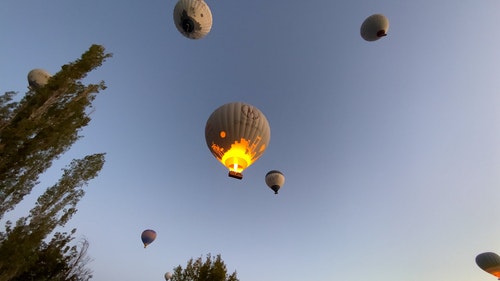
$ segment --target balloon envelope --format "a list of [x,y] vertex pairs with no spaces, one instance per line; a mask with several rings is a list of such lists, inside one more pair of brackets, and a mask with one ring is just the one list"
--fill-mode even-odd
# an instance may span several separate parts
[[360,29],[360,33],[363,39],[367,41],[376,41],[382,37],[386,36],[389,28],[389,20],[384,15],[380,14],[373,14],[364,20],[362,24]]
[[480,268],[496,277],[500,279],[500,256],[495,253],[491,252],[486,252],[480,254],[476,256],[476,263]]
[[46,71],[42,69],[34,69],[29,72],[27,77],[30,88],[37,89],[46,85],[51,76],[51,74]]
[[212,25],[212,14],[208,5],[202,0],[179,0],[174,9],[173,17],[175,25],[179,32],[186,37],[192,39],[199,39],[205,37],[210,32]]
[[284,185],[285,179],[284,175],[280,171],[274,170],[272,170],[267,173],[265,177],[265,181],[269,188],[270,188],[276,193],[274,194],[278,194],[278,190]]
[[146,229],[148,230],[144,230],[141,235],[141,239],[144,245],[144,249],[145,248],[155,240],[156,236],[157,235],[155,231],[150,229]]
[[270,141],[270,129],[268,121],[262,112],[254,106],[240,102],[232,102],[224,105],[215,110],[208,119],[205,128],[205,136],[207,145],[214,157],[226,167],[228,168],[230,177],[241,179],[243,177],[242,172],[263,155]]

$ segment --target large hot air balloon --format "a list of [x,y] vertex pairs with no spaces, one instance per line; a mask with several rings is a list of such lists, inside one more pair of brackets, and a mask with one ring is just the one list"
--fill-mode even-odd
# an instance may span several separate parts
[[144,230],[141,235],[141,239],[144,245],[144,249],[145,248],[155,240],[156,236],[157,235],[155,231],[150,229],[146,229],[148,230]]
[[172,273],[170,272],[166,272],[164,276],[166,281],[168,281],[172,279]]
[[269,188],[270,188],[276,193],[274,194],[278,194],[278,191],[283,185],[285,181],[285,178],[282,172],[276,170],[272,170],[267,173],[265,177],[265,181]]
[[374,14],[365,19],[365,20],[362,24],[360,29],[361,37],[367,41],[376,41],[382,37],[386,36],[389,28],[389,20],[384,15],[380,14]]
[[46,85],[51,76],[52,75],[48,72],[42,69],[34,69],[29,72],[27,77],[30,89],[37,89],[42,87]]
[[205,37],[210,32],[212,25],[212,14],[208,5],[202,0],[179,0],[174,9],[173,17],[175,25],[179,32],[189,39],[199,39]]
[[207,121],[205,129],[205,136],[207,145],[212,153],[223,165],[229,169],[229,176],[239,179],[243,177],[242,172],[258,159],[265,152],[270,140],[270,128],[267,119],[261,111],[252,105],[240,102],[232,102],[224,105],[215,110],[211,115]]
[[496,277],[500,280],[500,256],[495,253],[491,252],[486,252],[480,254],[476,256],[476,263],[480,268]]

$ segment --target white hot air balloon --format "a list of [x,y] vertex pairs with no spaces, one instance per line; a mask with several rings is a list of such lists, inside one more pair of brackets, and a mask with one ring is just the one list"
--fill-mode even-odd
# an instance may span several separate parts
[[166,281],[168,281],[172,279],[172,273],[170,272],[166,272],[164,276]]
[[285,178],[282,172],[276,170],[272,170],[267,173],[265,177],[265,181],[269,188],[270,188],[276,193],[274,194],[278,194],[278,190],[283,186],[285,182]]
[[175,25],[179,32],[186,37],[192,39],[199,39],[205,37],[210,32],[212,25],[212,14],[208,5],[202,0],[179,0],[174,9],[173,17]]
[[380,14],[373,14],[364,20],[361,26],[360,31],[361,37],[367,41],[375,41],[387,35],[389,27],[389,20],[384,15]]
[[270,140],[270,129],[268,121],[262,112],[254,106],[240,102],[232,102],[224,105],[215,110],[211,115],[207,121],[205,129],[206,144],[216,159],[229,169],[229,176],[239,179],[243,177],[242,172],[258,159],[265,152]]
[[48,72],[42,69],[34,69],[29,72],[27,77],[30,89],[37,89],[42,87],[46,85],[51,76],[52,75]]

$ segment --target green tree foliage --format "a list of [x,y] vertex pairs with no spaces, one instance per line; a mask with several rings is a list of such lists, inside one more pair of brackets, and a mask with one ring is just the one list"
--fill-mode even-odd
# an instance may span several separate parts
[[12,102],[14,93],[6,93],[0,100],[0,220],[6,212],[14,208],[35,186],[40,175],[50,167],[53,161],[70,148],[73,143],[79,138],[79,131],[90,122],[88,110],[92,105],[96,93],[106,88],[103,81],[98,84],[83,85],[80,80],[86,76],[88,72],[101,65],[111,54],[104,53],[104,48],[99,45],[93,45],[79,59],[72,63],[64,65],[60,71],[54,75],[44,87],[30,90],[20,102]]
[[90,269],[86,267],[87,263],[91,260],[86,255],[89,244],[87,240],[83,239],[80,244],[80,249],[77,245],[69,246],[69,244],[74,238],[73,236],[75,229],[70,234],[57,232],[49,243],[43,242],[36,257],[36,262],[30,268],[14,278],[10,281],[25,281],[29,280],[46,281],[57,280],[86,281],[92,279],[92,273]]
[[[50,78],[47,84],[39,88],[31,88],[19,102],[12,101],[16,93],[9,92],[0,97],[0,219],[17,205],[38,183],[39,177],[65,152],[80,138],[79,132],[90,122],[89,112],[96,94],[106,88],[104,83],[84,85],[81,81],[90,71],[100,66],[112,54],[107,54],[101,45],[92,45],[77,61],[62,66],[60,71]],[[104,153],[98,153],[74,160],[65,168],[59,181],[45,190],[27,216],[19,218],[15,224],[7,220],[4,231],[0,233],[0,281],[21,280],[89,280],[92,276],[90,270],[84,266],[88,261],[86,254],[88,242],[84,240],[79,247],[73,244],[75,229],[68,233],[54,232],[58,227],[63,227],[77,210],[76,205],[85,193],[83,188],[89,181],[97,176],[104,163]]]
[[202,256],[193,261],[192,257],[187,263],[186,267],[184,268],[180,265],[175,268],[172,275],[172,281],[239,281],[236,271],[231,274],[228,274],[226,266],[219,253],[214,259],[209,253],[204,261]]

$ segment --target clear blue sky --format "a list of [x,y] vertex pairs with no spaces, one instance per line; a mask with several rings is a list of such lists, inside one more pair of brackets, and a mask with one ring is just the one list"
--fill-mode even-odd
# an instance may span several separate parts
[[[26,92],[26,75],[32,68],[43,68],[54,74],[65,63],[75,60],[94,43],[104,45],[114,56],[88,77],[87,82],[106,81],[108,88],[96,98],[92,123],[82,131],[83,137],[44,177],[34,196],[59,179],[60,169],[72,159],[96,152],[107,152],[106,164],[99,177],[91,182],[68,229],[78,227],[77,235],[89,239],[95,281],[163,280],[163,274],[179,264],[208,253],[221,254],[230,272],[236,270],[241,281],[352,281],[366,279],[373,281],[460,281],[495,280],[475,265],[474,256],[485,251],[500,252],[500,32],[500,4],[499,0],[471,1],[369,1],[335,1],[319,0],[297,1],[208,1],[215,22],[208,37],[195,41],[184,38],[175,28],[172,17],[175,0],[128,1],[2,0],[0,4],[0,91]],[[245,171],[242,182],[228,177],[226,169],[213,158],[204,141],[204,122],[219,105],[239,100],[256,106],[266,115],[271,127],[271,140],[265,155]],[[359,36],[359,26],[372,13],[384,13],[390,20],[389,36],[375,42],[366,42]],[[277,196],[265,185],[264,175],[275,168],[286,175],[286,183]],[[148,227],[157,230],[158,238],[145,250],[139,236]],[[10,216],[21,216],[32,203],[32,197]]]

